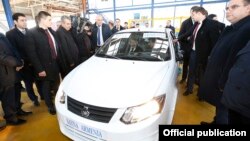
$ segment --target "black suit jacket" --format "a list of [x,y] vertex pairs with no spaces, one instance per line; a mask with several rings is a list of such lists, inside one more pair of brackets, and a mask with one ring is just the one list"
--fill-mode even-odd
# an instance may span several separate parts
[[201,65],[206,66],[208,58],[210,54],[212,49],[215,45],[220,35],[220,32],[217,25],[217,21],[212,20],[208,19],[205,19],[202,24],[198,32],[197,33],[195,41],[195,47],[197,62],[199,64],[203,64]]
[[204,78],[200,86],[199,93],[200,96],[205,100],[211,104],[216,105],[220,102],[222,94],[219,90],[220,89],[224,89],[225,84],[228,79],[228,75],[229,71],[232,67],[235,61],[237,53],[244,47],[245,47],[250,38],[250,16],[249,16],[232,25],[227,27],[226,27],[212,51],[210,56],[204,76]]
[[[26,50],[28,57],[35,70],[35,74],[39,80],[45,80],[52,81],[56,79],[59,73],[58,65],[57,64],[57,60],[52,58],[48,38],[46,34],[44,29],[37,27],[35,27],[27,31],[27,42],[25,50]],[[52,34],[56,42],[57,54],[58,59],[60,57],[59,54],[58,48],[59,46],[58,42],[58,39],[55,32],[51,29],[49,29],[51,34]],[[47,75],[46,77],[39,77],[38,74],[39,73],[43,71],[45,71]]]
[[233,66],[230,70],[228,77],[228,78],[222,97],[222,101],[224,105],[228,108],[237,112],[249,118],[250,118],[250,68],[250,61],[249,63],[250,57],[250,40],[247,45],[241,50],[239,52],[236,56],[234,61]]
[[[102,24],[102,31],[103,41],[105,42],[112,34],[112,33],[108,25],[106,24]],[[96,24],[94,24],[92,31],[92,36],[91,37],[93,46],[96,47],[97,47],[97,34],[98,28]]]
[[[79,51],[77,45],[74,40],[72,35],[70,31],[66,31],[61,25],[56,32],[60,43],[60,47],[57,49],[60,50],[61,55],[60,57],[61,61],[63,59],[65,63],[66,64],[60,64],[64,66],[61,67],[63,72],[67,73],[73,68],[79,64]],[[72,64],[74,64],[74,66],[72,67],[69,66]]]
[[7,38],[1,33],[0,34],[0,87],[11,86],[11,85],[13,86],[16,80],[16,72],[15,68],[23,65],[21,61],[21,60],[16,58],[8,43],[6,43]]
[[191,50],[192,42],[188,38],[192,33],[193,30],[192,29],[194,24],[193,23],[191,17],[189,18],[184,21],[183,22],[181,25],[180,32],[179,30],[178,38],[181,48],[181,50],[185,50],[183,51],[188,52]]

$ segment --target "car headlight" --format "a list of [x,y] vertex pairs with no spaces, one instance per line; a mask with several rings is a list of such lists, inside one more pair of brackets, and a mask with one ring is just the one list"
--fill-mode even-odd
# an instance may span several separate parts
[[60,101],[58,101],[62,104],[65,104],[65,100],[66,94],[62,89],[62,94],[59,98]]
[[156,97],[150,101],[141,105],[140,105],[133,107],[127,108],[127,109],[120,120],[126,124],[129,124],[138,122],[146,119],[154,115],[161,113],[164,103],[165,99],[165,95],[160,95],[162,96]]

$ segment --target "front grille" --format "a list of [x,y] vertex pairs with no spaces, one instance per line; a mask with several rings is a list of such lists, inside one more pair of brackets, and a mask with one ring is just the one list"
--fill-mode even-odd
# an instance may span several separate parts
[[75,114],[84,118],[100,122],[107,123],[109,122],[116,111],[118,109],[112,108],[107,108],[95,106],[83,103],[76,100],[68,96],[67,99],[68,110]]

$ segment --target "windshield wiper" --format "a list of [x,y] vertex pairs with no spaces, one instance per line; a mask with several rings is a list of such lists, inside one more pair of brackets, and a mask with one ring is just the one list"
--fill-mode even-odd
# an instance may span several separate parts
[[120,58],[115,56],[104,54],[96,54],[96,56],[101,57],[111,58],[116,59],[122,59]]

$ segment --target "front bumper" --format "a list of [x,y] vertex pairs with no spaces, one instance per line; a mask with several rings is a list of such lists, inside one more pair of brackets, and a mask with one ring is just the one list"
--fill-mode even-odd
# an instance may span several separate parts
[[112,118],[109,123],[104,123],[98,122],[81,117],[67,110],[66,104],[61,104],[58,102],[56,102],[56,106],[58,119],[60,128],[63,134],[74,140],[79,141],[136,141],[158,141],[158,124],[170,124],[169,121],[171,122],[174,111],[169,111],[163,110],[161,114],[156,115],[143,121],[137,123],[131,124],[125,124],[120,121],[120,119],[126,109],[118,109]]

